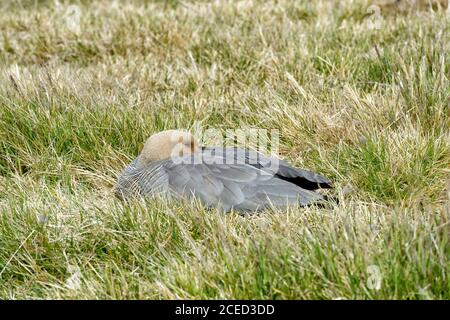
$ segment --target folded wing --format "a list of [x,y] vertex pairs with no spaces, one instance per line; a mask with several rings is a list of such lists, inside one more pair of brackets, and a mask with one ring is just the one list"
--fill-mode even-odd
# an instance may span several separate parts
[[304,189],[311,190],[322,188],[331,188],[332,186],[331,181],[321,175],[311,171],[293,167],[283,160],[273,157],[268,157],[263,154],[253,150],[237,148],[207,147],[203,147],[203,151],[214,155],[226,158],[228,164],[228,161],[235,161],[235,163],[243,163],[248,164],[274,174],[279,178],[294,184]]
[[296,205],[307,205],[323,199],[321,195],[312,191],[304,189],[296,185],[279,178],[278,176],[249,164],[227,164],[223,157],[216,155],[203,155],[203,162],[195,164],[175,164],[169,160],[164,166],[168,176],[169,185],[172,191],[179,195],[196,197],[208,206],[219,206],[225,211],[232,209],[247,211],[262,209],[271,205],[277,206]]
[[[130,165],[126,167],[119,179],[115,195],[122,199],[133,197],[143,197],[153,195],[161,192],[179,197],[194,197],[201,200],[206,206],[213,207],[217,206],[226,211],[233,209],[241,211],[255,211],[271,206],[300,205],[304,206],[322,200],[323,196],[313,191],[302,188],[281,178],[278,172],[272,171],[267,166],[244,163],[231,163],[222,155],[205,153],[200,155],[200,159],[195,160],[191,157],[187,157],[179,162],[175,162],[169,159],[160,161],[143,166],[138,166],[138,159],[134,160]],[[260,164],[265,164],[262,159]]]

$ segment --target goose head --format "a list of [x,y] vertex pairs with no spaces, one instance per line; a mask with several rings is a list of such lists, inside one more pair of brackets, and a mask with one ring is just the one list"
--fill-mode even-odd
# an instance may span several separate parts
[[149,137],[145,143],[138,160],[139,165],[145,165],[154,162],[176,157],[182,157],[196,153],[199,151],[199,144],[196,138],[190,132],[179,130],[167,130],[155,134]]

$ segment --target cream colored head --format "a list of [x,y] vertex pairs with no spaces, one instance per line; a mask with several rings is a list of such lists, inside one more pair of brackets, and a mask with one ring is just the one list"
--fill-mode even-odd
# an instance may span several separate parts
[[139,163],[142,165],[161,160],[168,159],[174,157],[182,157],[199,151],[199,144],[193,135],[189,132],[177,130],[167,130],[155,134],[148,138],[144,145],[139,158]]

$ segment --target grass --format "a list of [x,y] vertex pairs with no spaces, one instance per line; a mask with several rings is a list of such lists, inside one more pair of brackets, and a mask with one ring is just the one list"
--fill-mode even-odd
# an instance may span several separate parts
[[[447,12],[414,12],[380,19],[380,28],[371,28],[365,16],[369,1],[245,1],[215,3],[182,1],[87,2],[73,2],[80,10],[79,31],[68,23],[67,2],[44,1],[2,2],[0,17],[0,257],[0,299],[166,299],[171,298],[312,299],[450,299],[450,179],[449,74],[450,24]],[[288,208],[249,216],[205,210],[201,205],[160,199],[138,201],[125,205],[113,197],[114,184],[123,167],[138,154],[146,138],[156,131],[173,128],[195,129],[199,127],[220,129],[247,128],[279,129],[281,138],[281,156],[298,166],[321,172],[335,182],[337,196],[349,184],[355,190],[332,208]]]

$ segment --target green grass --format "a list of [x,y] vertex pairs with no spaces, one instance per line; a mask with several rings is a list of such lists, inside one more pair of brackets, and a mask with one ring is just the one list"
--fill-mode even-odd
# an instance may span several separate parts
[[[450,18],[446,12],[418,12],[384,18],[380,29],[369,29],[364,18],[368,1],[285,1],[232,1],[214,5],[207,2],[151,1],[119,2],[118,7],[101,2],[73,1],[81,9],[80,34],[69,29],[64,17],[68,2],[56,7],[53,1],[21,1],[21,5],[2,1],[0,17],[0,254],[0,299],[74,298],[135,299],[149,298],[328,299],[450,299],[450,130],[449,115],[450,93]],[[199,127],[220,129],[247,128],[279,129],[281,137],[281,156],[296,165],[323,173],[335,182],[337,196],[349,184],[354,190],[331,208],[290,208],[248,216],[207,210],[196,204],[150,199],[125,205],[113,197],[114,184],[123,167],[138,154],[146,138],[159,130],[178,128],[194,130]],[[379,272],[380,289],[371,286],[373,267]]]

